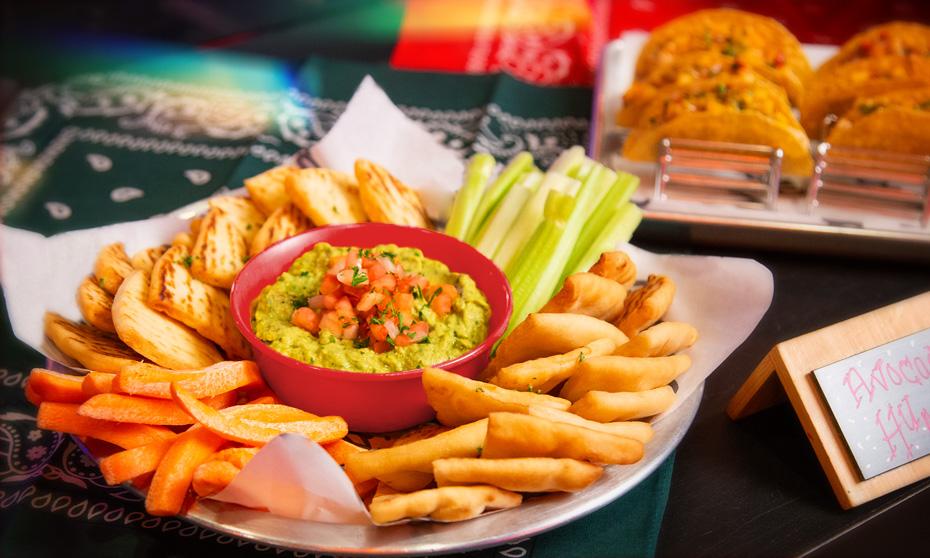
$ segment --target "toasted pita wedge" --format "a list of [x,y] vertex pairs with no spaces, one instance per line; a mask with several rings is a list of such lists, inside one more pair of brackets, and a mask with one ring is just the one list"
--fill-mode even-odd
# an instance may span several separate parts
[[294,204],[318,226],[334,224],[347,224],[368,221],[359,196],[358,185],[353,177],[334,170],[313,168],[315,169],[301,169],[289,175],[285,183],[288,197]]
[[151,308],[145,302],[148,291],[148,280],[143,272],[136,271],[126,279],[114,299],[113,308],[113,319],[116,330],[121,340],[147,358],[164,367],[175,369],[199,369],[224,359],[211,343],[186,326]]
[[234,324],[229,306],[229,296],[225,291],[196,279],[191,275],[189,267],[192,263],[190,252],[184,246],[173,246],[159,259],[154,268],[150,278],[147,300],[149,306],[164,313],[197,331],[201,335],[221,346],[230,358],[241,359],[249,358],[251,353],[249,346]]
[[191,235],[195,238],[199,235],[200,228],[202,224],[204,219],[204,215],[201,215],[192,219],[191,220],[189,226],[190,231]]
[[134,269],[142,271],[146,273],[150,273],[155,263],[168,248],[167,244],[160,246],[144,249],[134,254],[131,258],[131,264]]
[[237,196],[221,196],[212,198],[207,202],[211,208],[217,208],[222,210],[231,217],[236,227],[245,239],[248,245],[258,232],[265,220],[264,214],[249,200],[245,198]]
[[77,293],[77,303],[82,315],[87,322],[101,331],[115,333],[112,318],[111,309],[113,297],[99,285],[97,280],[92,276],[87,276],[79,287]]
[[245,186],[253,202],[264,214],[269,216],[275,211],[290,201],[285,188],[286,178],[299,169],[295,167],[275,167],[244,181]]
[[125,277],[132,273],[134,269],[125,251],[122,243],[115,243],[106,246],[99,252],[94,265],[93,273],[97,280],[100,287],[114,296]]
[[63,353],[79,362],[86,368],[97,371],[117,373],[123,365],[143,360],[141,356],[130,349],[121,341],[90,326],[73,322],[53,312],[45,312],[45,333],[49,338]]
[[238,272],[248,258],[247,240],[240,232],[234,219],[221,209],[215,208],[209,211],[200,229],[199,234],[191,252],[192,257],[191,272],[194,277],[208,284],[222,288],[229,288]]
[[279,241],[304,232],[312,227],[312,223],[293,203],[288,203],[273,212],[259,230],[251,242],[250,255],[253,256],[259,253],[272,244]]
[[355,164],[355,173],[359,186],[359,190],[362,206],[371,221],[427,228],[433,228],[420,199],[418,194],[379,165],[364,159],[358,159]]
[[182,231],[176,234],[172,239],[169,246],[181,246],[185,247],[189,249],[193,247],[195,239],[190,233]]

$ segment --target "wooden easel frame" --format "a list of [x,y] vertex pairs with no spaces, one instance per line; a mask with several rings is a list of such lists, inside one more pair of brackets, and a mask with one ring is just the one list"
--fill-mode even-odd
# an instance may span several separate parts
[[848,509],[930,476],[930,454],[867,480],[862,480],[854,460],[827,404],[817,386],[813,370],[930,327],[930,291],[922,294],[780,343],[770,351],[729,402],[726,413],[735,421],[783,401],[786,394],[798,417],[841,506]]

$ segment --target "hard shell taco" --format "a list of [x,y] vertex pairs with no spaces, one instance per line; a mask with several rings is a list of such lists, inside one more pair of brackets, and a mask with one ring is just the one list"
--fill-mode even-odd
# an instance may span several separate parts
[[818,76],[808,86],[801,107],[801,123],[811,137],[818,138],[823,136],[825,118],[829,115],[843,115],[851,108],[858,97],[880,95],[893,91],[930,85],[930,56],[913,54],[908,56],[899,56],[893,55],[853,60]]
[[686,87],[666,92],[652,100],[644,109],[637,124],[624,142],[623,155],[631,160],[652,161],[656,159],[659,142],[666,137],[767,145],[781,148],[784,153],[783,168],[787,174],[808,175],[812,166],[809,141],[793,116],[786,96],[780,88],[763,79],[747,79],[743,76],[725,76],[698,81]]
[[776,69],[763,61],[761,50],[743,51],[737,56],[726,56],[715,51],[702,51],[686,54],[677,59],[674,63],[658,66],[642,78],[634,82],[624,95],[622,109],[618,112],[616,120],[620,126],[633,126],[645,106],[655,97],[671,89],[683,87],[700,80],[720,76],[744,76],[752,74],[754,79],[764,79],[782,88],[793,105],[799,104],[803,90],[803,85],[798,77],[785,66]]
[[898,91],[882,95],[857,98],[853,105],[833,127],[828,137],[829,143],[838,146],[885,150],[911,154],[930,155],[930,87],[925,87]]
[[843,65],[857,60],[890,56],[930,55],[930,26],[912,22],[895,21],[873,27],[854,36],[845,43],[836,54],[823,64],[817,71],[818,75],[823,75]]
[[698,52],[715,52],[727,57],[751,54],[753,59],[774,69],[793,74],[798,83],[804,84],[812,74],[811,67],[797,39],[781,24],[770,18],[733,9],[711,9],[698,11],[676,19],[654,30],[640,52],[634,77],[641,79],[653,72],[657,66],[673,65],[684,56]]

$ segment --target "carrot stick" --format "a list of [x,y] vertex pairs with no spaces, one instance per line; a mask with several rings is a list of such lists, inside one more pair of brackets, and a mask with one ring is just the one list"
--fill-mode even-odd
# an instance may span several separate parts
[[81,388],[83,376],[65,374],[41,368],[33,368],[30,374],[28,384],[41,400],[64,403],[79,403],[87,399]]
[[311,420],[318,417],[312,414],[293,407],[277,404],[261,404],[252,402],[248,404],[229,407],[222,410],[223,415],[231,418],[256,420],[268,422],[289,422],[307,420]]
[[366,451],[365,449],[350,443],[344,440],[337,440],[337,441],[323,445],[323,447],[339,465],[344,465],[348,455],[355,453]]
[[224,361],[210,366],[201,370],[175,371],[144,363],[132,363],[124,366],[114,381],[113,387],[114,391],[163,399],[171,399],[170,384],[175,382],[198,399],[216,395],[243,387],[263,384],[257,364],[252,361]]
[[30,384],[27,379],[24,389],[24,394],[26,399],[35,406],[38,407],[42,403],[42,399],[40,395],[36,392]]
[[37,415],[37,424],[39,428],[95,438],[126,449],[130,449],[157,441],[176,437],[175,433],[164,427],[139,424],[120,423],[81,416],[78,412],[79,405],[75,404],[48,402],[43,402],[39,407]]
[[253,458],[260,448],[250,447],[234,447],[224,449],[211,456],[210,461],[226,461],[241,469]]
[[[175,426],[194,424],[194,419],[173,401],[113,393],[104,393],[93,396],[82,404],[79,408],[79,414],[86,417],[123,423],[132,423]],[[207,406],[221,408],[227,406],[235,396],[233,392],[205,399]]]
[[172,438],[158,441],[116,453],[99,460],[99,467],[107,483],[111,485],[116,485],[136,478],[147,473],[154,472],[164,456],[176,439]]
[[145,507],[147,512],[153,515],[176,515],[181,511],[195,472],[198,466],[203,463],[224,443],[223,439],[196,424],[178,437],[165,454],[155,472],[147,495]]
[[95,371],[90,371],[83,377],[82,390],[87,398],[102,393],[111,393],[115,374]]
[[234,417],[220,412],[199,401],[176,384],[172,384],[171,389],[174,400],[200,424],[216,434],[228,440],[249,445],[260,446],[265,444],[282,433],[293,433],[302,435],[321,444],[341,439],[348,433],[347,424],[341,417],[318,417],[290,422],[267,422]]
[[225,488],[235,477],[242,470],[234,464],[228,461],[216,460],[212,460],[201,464],[195,471],[192,481],[192,486],[194,490],[199,496],[204,497],[212,496]]

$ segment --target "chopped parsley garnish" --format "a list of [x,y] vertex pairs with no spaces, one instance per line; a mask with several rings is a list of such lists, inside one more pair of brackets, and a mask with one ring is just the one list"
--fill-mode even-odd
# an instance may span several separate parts
[[366,248],[367,249],[360,249],[359,252],[359,256],[365,258],[371,258],[372,254],[371,250]]
[[304,299],[297,298],[299,299],[296,299],[292,300],[292,305],[294,309],[298,309],[306,306],[308,302]]
[[412,289],[412,293],[415,299],[422,299],[424,298],[421,287],[418,285],[414,285]]
[[477,457],[481,458],[483,451],[483,446],[478,446],[477,449]]
[[386,251],[380,253],[380,255],[391,260],[393,262],[396,256],[396,254],[392,252]]
[[366,348],[369,346],[369,338],[360,338],[362,339],[357,339],[353,340],[353,347],[357,349]]
[[580,363],[584,361],[585,359],[585,353],[581,352],[580,352],[578,356],[578,362]]
[[431,342],[428,335],[425,337],[418,343],[425,344],[430,344]]
[[726,84],[718,83],[715,90],[716,94],[720,100],[724,100],[728,92],[728,88]]
[[484,389],[480,386],[475,389],[476,392],[483,393],[484,391]]
[[394,345],[395,347],[395,343],[394,339],[389,336],[385,339],[387,343],[393,347]]
[[182,260],[182,265],[183,265],[187,268],[191,268],[193,261],[193,257],[190,255],[186,255]]
[[533,385],[529,384],[527,386],[527,390],[525,391],[532,392],[534,391],[534,389]]
[[309,271],[303,271],[298,275],[301,277],[305,277],[309,276]]
[[99,278],[98,281],[99,286],[102,288],[104,287],[105,282],[104,278]]
[[353,270],[353,274],[351,282],[351,287],[356,287],[359,285],[368,281],[368,277],[366,273],[362,271],[356,266]]

